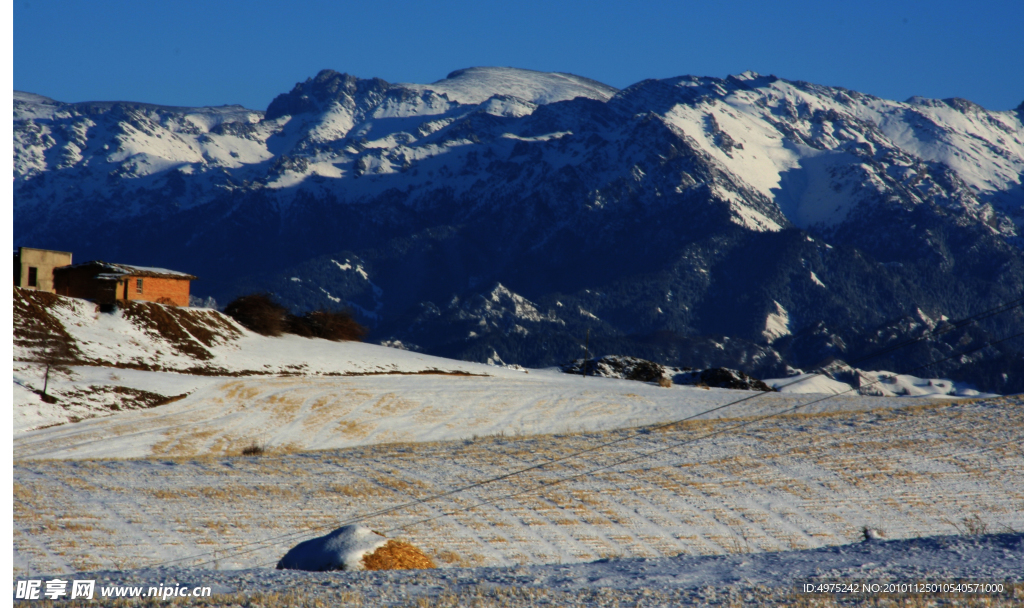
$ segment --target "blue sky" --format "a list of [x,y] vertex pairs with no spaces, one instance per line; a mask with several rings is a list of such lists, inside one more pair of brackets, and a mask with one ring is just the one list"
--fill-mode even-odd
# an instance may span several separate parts
[[432,82],[461,67],[494,65],[576,73],[620,88],[641,80],[690,74],[722,77],[747,70],[852,89],[900,101],[914,94],[933,98],[964,97],[991,109],[1008,110],[1024,101],[1024,1],[807,1],[574,1],[329,1],[209,0],[205,1],[13,0],[13,88],[41,94],[63,101],[126,100],[185,106],[235,104],[263,110],[274,97],[325,68],[396,82]]

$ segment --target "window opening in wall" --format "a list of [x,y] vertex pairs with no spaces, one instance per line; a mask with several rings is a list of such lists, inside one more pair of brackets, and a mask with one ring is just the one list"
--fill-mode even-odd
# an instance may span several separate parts
[[136,289],[139,294],[143,293],[143,278],[142,280],[141,278],[136,280]]
[[37,267],[28,267],[28,281],[27,285],[31,287],[37,287]]

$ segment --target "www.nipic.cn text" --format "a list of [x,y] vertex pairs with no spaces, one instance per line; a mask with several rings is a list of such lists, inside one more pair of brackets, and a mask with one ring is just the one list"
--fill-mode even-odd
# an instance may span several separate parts
[[138,598],[142,597],[159,598],[165,600],[178,597],[210,597],[211,587],[165,586],[119,586],[111,585],[99,587],[98,594],[95,580],[65,580],[61,579],[41,580],[17,580],[15,591],[15,599],[29,600],[46,599],[56,600],[61,599],[127,598]]

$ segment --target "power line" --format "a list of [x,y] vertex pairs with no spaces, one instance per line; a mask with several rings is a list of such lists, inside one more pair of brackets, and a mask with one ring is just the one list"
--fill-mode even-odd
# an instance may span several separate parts
[[[485,501],[457,510],[389,529],[386,531],[403,530],[432,520],[470,510],[479,506],[530,493],[568,481],[599,472],[624,464],[647,458],[653,455],[681,447],[688,444],[752,425],[774,417],[791,413],[797,410],[847,393],[858,389],[852,388],[846,391],[827,396],[777,412],[748,420],[726,428],[711,432],[700,437],[690,439],[624,459],[550,482],[542,483],[528,489]],[[904,373],[908,374],[959,356],[1024,335],[1024,331],[999,341],[989,343],[971,350],[926,364]],[[881,382],[877,380],[864,386],[867,386]]]
[[[674,443],[668,446],[652,450],[579,473],[554,480],[537,484],[529,488],[475,503],[468,506],[421,519],[385,530],[386,533],[404,530],[432,521],[472,510],[479,507],[539,491],[619,466],[640,460],[715,436],[741,429],[777,416],[785,415],[807,407],[848,393],[859,389],[852,387],[846,391],[821,397],[783,410],[747,420],[697,437]],[[412,504],[422,504],[431,500],[514,476],[517,471],[469,485],[459,489],[426,497],[413,502],[382,510],[329,525],[312,527],[302,532],[290,533],[282,536],[253,543],[262,546],[226,555],[232,557],[254,552],[281,542],[287,538],[298,536],[310,531],[352,524],[382,514],[393,512]],[[623,438],[603,443],[596,447],[578,451],[572,455],[524,468],[519,471],[536,470],[544,466],[605,447],[692,419],[695,415],[678,421],[649,427],[643,433],[635,433]],[[1023,336],[1024,331],[997,341],[991,341],[979,346],[921,365],[903,373],[910,374],[955,358],[962,357],[982,349]],[[881,378],[858,388],[865,388],[882,382]],[[201,566],[214,561],[210,560],[196,565]],[[732,404],[750,399],[746,398]]]
[[[271,546],[313,531],[348,525],[413,507],[559,463],[621,443],[649,433],[671,427],[763,396],[765,392],[759,392],[740,399],[673,421],[646,427],[641,431],[608,441],[550,460],[411,501],[339,521],[333,524],[316,526],[270,538],[237,545],[231,553],[215,552],[221,557],[231,557],[259,550],[263,545]],[[885,349],[876,354],[856,360],[857,363],[915,344],[927,338],[965,327],[982,319],[1006,312],[1024,304],[1024,298],[1019,298],[955,322],[941,332],[919,337]],[[775,413],[754,419],[722,431],[734,430],[771,417],[784,414],[859,389],[852,389],[831,395]],[[929,363],[904,373],[910,373],[958,357],[966,355],[1024,334],[1018,334],[996,342],[989,342],[976,348]],[[533,491],[547,486],[542,485],[533,489],[482,502],[467,508],[414,522],[407,527],[487,504]],[[577,478],[583,475],[630,462],[647,456],[641,455],[584,473],[568,477],[551,485]],[[190,556],[160,562],[150,567],[156,567],[215,554],[211,551]],[[785,388],[825,374],[823,369],[781,386]],[[678,446],[671,446],[648,453],[655,454]],[[238,550],[255,545],[259,547],[242,551]],[[216,560],[208,560],[197,565],[204,565]],[[698,440],[719,434],[715,432]],[[881,382],[877,380],[865,386]]]

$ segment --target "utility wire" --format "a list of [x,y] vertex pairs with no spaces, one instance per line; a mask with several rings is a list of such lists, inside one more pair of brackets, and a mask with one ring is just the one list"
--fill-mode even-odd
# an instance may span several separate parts
[[[626,458],[579,473],[554,480],[537,484],[529,488],[475,503],[469,506],[420,519],[410,523],[386,529],[385,533],[405,530],[432,521],[472,510],[479,507],[553,487],[585,476],[589,476],[615,467],[651,457],[655,455],[722,434],[744,428],[777,416],[785,415],[818,403],[882,382],[880,378],[866,385],[826,396],[776,412],[753,418],[725,428]],[[333,524],[319,526],[269,539],[248,544],[264,545],[247,550],[234,552],[225,557],[234,557],[254,552],[281,543],[286,539],[302,535],[308,532],[357,523],[381,513],[389,513],[416,504],[422,504],[439,497],[450,495],[502,479],[506,479],[521,472],[535,469],[571,458],[567,456],[522,469],[518,471],[467,485],[462,488],[426,497],[412,502],[356,517]],[[1020,333],[996,341],[992,341],[920,366],[903,373],[907,375],[1024,335]],[[598,447],[577,451],[575,455],[585,454],[610,445],[693,419],[696,415],[673,422],[649,427],[643,432],[632,434],[626,437],[603,443]],[[195,565],[199,567],[215,561],[209,560]],[[736,404],[749,399],[748,397],[726,405]],[[714,411],[724,406],[707,411]],[[240,545],[238,550],[247,545]]]
[[[763,396],[764,392],[757,393],[674,421],[646,427],[641,431],[612,440],[550,460],[462,486],[394,506],[381,509],[343,520],[330,525],[316,526],[259,541],[254,541],[235,546],[236,550],[255,545],[271,546],[314,531],[357,523],[373,517],[377,517],[416,506],[559,463],[621,443],[649,433],[674,426]],[[1024,304],[1024,296],[952,323],[943,331],[919,337],[882,350],[875,354],[856,360],[856,364],[912,345],[925,339],[965,327],[982,319],[1006,312]],[[158,567],[177,562],[213,555],[214,550],[194,555],[160,562],[151,567]],[[825,374],[825,367],[779,387],[786,388]],[[852,389],[795,407],[804,407],[857,389]],[[1000,342],[988,343],[955,356],[963,356]],[[955,358],[951,356],[915,369],[910,372]],[[228,557],[252,552],[260,548],[237,552],[232,551]],[[779,415],[787,413],[795,408],[778,412]],[[208,560],[197,565],[211,564],[213,560]],[[777,414],[770,414],[765,417],[752,420],[757,421]],[[223,552],[216,551],[219,557]],[[748,423],[733,428],[740,428]],[[630,462],[636,458],[620,463]],[[579,475],[565,479],[573,479]],[[434,517],[424,521],[438,518]]]
[[[543,482],[531,488],[474,504],[471,506],[385,530],[389,532],[406,529],[442,517],[453,515],[502,500],[530,493],[575,479],[639,460],[695,442],[752,425],[774,417],[791,413],[806,407],[847,393],[858,389],[852,388],[843,392],[825,396],[803,404],[799,404],[784,410],[748,420],[698,437],[676,442],[671,445],[653,450],[579,473],[549,482]],[[999,341],[989,343],[968,351],[947,357],[918,367],[904,373],[909,374],[956,357],[963,356],[992,345],[1024,335],[1024,331]],[[882,381],[877,380],[864,386],[868,386]]]

